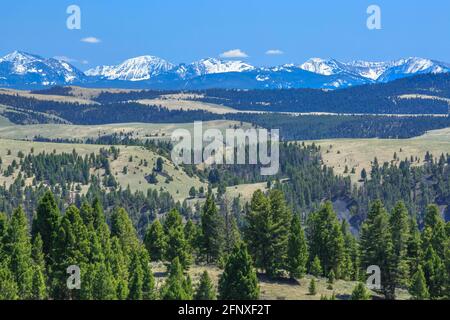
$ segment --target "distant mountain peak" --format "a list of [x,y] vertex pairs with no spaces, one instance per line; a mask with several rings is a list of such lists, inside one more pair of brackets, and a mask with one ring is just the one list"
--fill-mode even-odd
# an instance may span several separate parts
[[309,60],[300,66],[302,69],[322,75],[335,75],[341,73],[346,73],[362,77],[369,80],[384,82],[394,80],[399,77],[407,76],[412,74],[429,73],[435,73],[450,72],[450,67],[448,64],[433,60],[416,57],[407,58],[391,61],[374,62],[361,60],[352,61],[347,63],[340,62],[334,59],[328,59],[314,58]]
[[332,59],[311,58],[300,66],[300,68],[306,71],[328,76],[331,75],[337,74],[344,71],[341,66],[339,62],[333,59]]
[[35,85],[54,85],[63,83],[68,84],[72,83],[76,81],[79,82],[84,80],[84,74],[73,66],[66,62],[50,58],[44,58],[40,56],[20,51],[15,51],[6,55],[2,58],[0,58],[0,77],[7,79],[13,77],[17,81],[26,85],[28,84]]
[[109,80],[116,80],[137,81],[148,80],[153,77],[157,76],[174,68],[173,64],[165,60],[155,56],[148,55],[144,55],[125,60],[125,61],[118,65],[108,66],[99,66],[84,72],[88,76],[100,77]]

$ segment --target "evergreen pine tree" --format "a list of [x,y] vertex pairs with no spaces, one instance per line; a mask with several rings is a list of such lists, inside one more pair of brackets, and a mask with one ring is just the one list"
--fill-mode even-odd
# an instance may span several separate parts
[[316,295],[317,293],[316,282],[314,278],[312,278],[309,285],[308,289],[309,295]]
[[152,300],[156,298],[155,287],[155,281],[151,266],[151,263],[149,255],[145,247],[141,247],[140,250],[140,255],[141,263],[143,271],[143,288],[142,286],[143,294],[143,299],[148,300]]
[[187,281],[183,273],[183,268],[177,256],[172,262],[169,267],[168,274],[166,281],[162,287],[160,293],[161,299],[166,300],[191,300],[192,298],[189,291],[187,287]]
[[6,235],[7,229],[8,218],[6,214],[2,212],[0,212],[0,253],[3,243],[2,238]]
[[299,217],[296,215],[294,215],[292,220],[288,245],[288,268],[289,274],[291,278],[302,278],[306,272],[306,267],[308,260],[308,250],[306,241],[303,229],[301,225]]
[[39,233],[35,238],[32,245],[32,256],[34,264],[33,265],[33,272],[32,295],[32,299],[38,300],[42,300],[47,299],[48,296],[46,283],[47,283],[46,271],[45,266],[45,261],[42,249],[43,243]]
[[148,228],[145,234],[144,238],[144,242],[146,249],[147,249],[152,261],[162,261],[164,257],[166,248],[166,241],[164,231],[162,226],[159,220],[155,220]]
[[424,229],[424,236],[426,237],[426,231],[431,229],[430,238],[423,241],[425,246],[428,247],[428,242],[430,243],[436,253],[440,257],[445,257],[445,246],[447,238],[446,225],[440,214],[440,209],[435,205],[431,205],[427,207],[425,216],[424,221],[425,222]]
[[244,235],[250,252],[255,262],[255,266],[265,270],[270,268],[272,258],[269,252],[271,246],[269,246],[271,239],[270,233],[272,228],[271,224],[272,224],[270,212],[270,205],[268,200],[261,190],[258,190],[253,194],[250,206],[250,210],[246,215],[247,222]]
[[198,253],[201,240],[201,231],[200,227],[195,224],[190,218],[185,225],[184,228],[184,232],[185,238],[189,246],[189,250],[190,254]]
[[16,282],[13,274],[9,268],[9,259],[4,258],[0,260],[0,300],[15,300],[19,299],[19,289]]
[[117,237],[113,237],[111,240],[111,248],[112,254],[110,260],[112,272],[115,276],[114,281],[117,299],[124,300],[128,298],[129,294],[129,289],[128,282],[129,276],[127,263],[127,259],[124,257],[121,245]]
[[285,202],[283,193],[278,190],[271,190],[268,198],[259,190],[254,193],[251,203],[250,212],[246,215],[247,225],[245,232],[245,237],[249,246],[250,251],[255,260],[255,266],[262,269],[271,277],[279,276],[283,269],[287,269],[287,256],[290,226],[292,215],[288,209]]
[[419,264],[419,266],[416,272],[413,276],[411,283],[410,289],[409,291],[412,296],[412,299],[417,300],[425,300],[429,298],[429,294],[427,286],[425,277],[421,266]]
[[367,289],[364,283],[360,282],[355,286],[355,287],[352,292],[351,296],[351,300],[371,300],[371,298],[370,294]]
[[192,283],[192,280],[189,274],[188,273],[185,277],[183,284],[184,291],[185,291],[188,298],[188,300],[192,300],[194,295],[194,291]]
[[213,198],[212,194],[208,194],[206,201],[203,207],[201,219],[202,237],[202,251],[208,263],[214,262],[218,260],[223,251],[224,244],[224,240],[223,236],[224,232],[224,224],[223,217],[219,215],[218,209],[216,204]]
[[271,232],[272,240],[270,243],[274,265],[270,266],[266,269],[269,276],[278,276],[286,269],[287,261],[287,254],[289,237],[290,227],[292,220],[292,213],[288,208],[282,191],[278,190],[271,190],[269,193],[269,199],[271,214],[271,219],[273,223],[273,227]]
[[191,262],[191,256],[189,250],[189,245],[185,238],[182,222],[181,216],[177,210],[173,208],[169,213],[166,219],[165,225],[167,243],[166,256],[166,260],[173,261],[176,257],[186,271]]
[[347,220],[343,219],[341,225],[341,230],[343,235],[344,241],[344,254],[342,263],[341,268],[341,278],[345,280],[357,280],[359,277],[359,263],[360,265],[359,256],[359,250],[358,243],[354,236],[350,233],[348,224]]
[[324,275],[328,274],[332,268],[339,279],[343,262],[345,257],[344,240],[340,224],[331,202],[327,202],[316,212],[309,215],[307,233],[309,242],[310,254],[310,260],[317,256],[320,260],[320,261]]
[[39,202],[36,210],[36,214],[33,221],[32,230],[33,238],[40,234],[43,242],[43,252],[46,260],[46,264],[49,268],[54,260],[53,253],[53,249],[58,236],[59,230],[60,211],[53,195],[49,190]]
[[224,255],[227,256],[231,253],[236,244],[241,241],[241,237],[236,218],[235,213],[231,211],[230,206],[228,202],[228,199],[224,198],[221,202],[220,206],[220,210],[221,214],[224,218]]
[[328,283],[330,284],[334,284],[335,280],[335,275],[333,270],[330,270],[329,274],[328,275]]
[[114,285],[114,277],[111,270],[110,266],[103,262],[99,262],[94,264],[94,276],[92,292],[92,298],[95,300],[113,300],[117,298],[116,289]]
[[318,277],[322,276],[323,272],[322,265],[321,267],[320,259],[317,257],[319,256],[315,256],[311,264],[310,269],[310,273],[316,277]]
[[418,226],[415,218],[414,217],[409,220],[409,231],[410,237],[407,246],[407,256],[409,265],[409,269],[411,274],[415,274],[418,270],[418,266],[420,265],[422,256],[422,245],[421,234],[418,228]]
[[57,239],[54,243],[54,249],[53,247],[54,257],[53,266],[49,276],[52,281],[52,297],[56,299],[76,299],[79,292],[75,290],[69,290],[66,285],[68,267],[74,265],[78,266],[82,272],[82,280],[84,283],[83,274],[87,274],[85,268],[89,261],[90,245],[88,230],[84,224],[78,208],[72,205],[67,210],[61,221]]
[[130,275],[129,284],[129,295],[128,300],[142,300],[144,296],[143,292],[144,278],[144,274],[140,258],[138,252],[133,251],[130,265],[129,270],[129,277]]
[[21,299],[28,299],[32,298],[33,268],[33,263],[31,255],[31,245],[28,230],[28,222],[23,209],[20,207],[14,211],[11,217],[6,235],[4,238],[4,251],[6,256],[10,258],[9,263],[9,268],[18,287],[18,294]]
[[442,260],[436,253],[432,246],[429,245],[424,257],[423,268],[424,274],[428,288],[430,297],[432,299],[436,299],[444,296],[445,287],[447,274],[446,273],[446,269]]
[[371,206],[367,218],[362,227],[361,232],[361,261],[363,270],[372,265],[378,265],[381,271],[381,280],[382,290],[387,299],[395,299],[395,282],[393,278],[393,251],[392,238],[387,213],[381,201],[377,200]]
[[406,208],[403,202],[398,202],[394,208],[390,217],[390,225],[392,237],[393,249],[393,282],[396,287],[408,287],[409,275],[409,267],[407,255],[408,245],[410,236],[409,232],[408,213]]
[[130,256],[132,251],[136,250],[139,242],[136,231],[128,214],[123,208],[119,208],[114,210],[111,219],[111,235],[117,237],[120,242],[125,256]]
[[204,271],[201,276],[200,279],[199,284],[194,297],[194,300],[215,300],[217,294],[215,290],[214,286],[209,276],[207,271]]
[[244,244],[241,243],[236,246],[229,257],[219,281],[219,298],[223,300],[256,300],[259,296],[259,288],[258,281],[251,257],[248,252]]

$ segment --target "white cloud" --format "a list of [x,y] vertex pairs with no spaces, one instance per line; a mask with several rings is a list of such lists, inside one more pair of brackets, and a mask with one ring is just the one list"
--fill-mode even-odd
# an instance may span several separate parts
[[82,42],[94,44],[102,42],[101,41],[101,40],[95,37],[85,37],[87,38],[82,38],[81,40]]
[[225,58],[247,58],[248,56],[246,53],[239,49],[234,49],[222,53],[221,55],[220,53],[220,57]]
[[281,50],[277,49],[269,49],[271,50],[267,50],[265,54],[268,55],[282,55],[285,53]]
[[82,60],[81,63],[82,64],[87,65],[85,64],[89,64],[90,63],[86,60]]

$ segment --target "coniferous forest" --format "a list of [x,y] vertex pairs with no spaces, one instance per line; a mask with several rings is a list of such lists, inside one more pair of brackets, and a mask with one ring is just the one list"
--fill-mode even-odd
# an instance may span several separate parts
[[[351,299],[359,300],[370,299],[374,294],[387,299],[395,299],[399,290],[406,291],[412,299],[448,299],[450,291],[450,225],[441,214],[441,205],[449,203],[449,155],[436,158],[430,154],[425,155],[425,164],[413,167],[409,159],[393,164],[373,162],[372,169],[358,189],[348,179],[334,175],[333,170],[322,165],[318,147],[298,144],[282,144],[280,157],[282,161],[279,175],[270,180],[261,180],[254,166],[214,166],[202,173],[211,185],[217,187],[217,192],[205,191],[206,200],[194,209],[175,201],[163,193],[134,194],[117,186],[109,169],[109,159],[119,156],[120,148],[101,149],[101,154],[83,158],[74,151],[70,154],[37,154],[21,155],[20,174],[9,188],[1,187],[3,212],[0,216],[0,299],[171,299],[176,300],[259,299],[261,279],[300,281],[307,275],[327,279],[331,288],[336,280],[352,281],[356,283]],[[247,205],[234,198],[231,204],[222,191],[227,186],[260,181],[265,181],[269,191],[256,191]],[[369,293],[366,288],[367,268],[378,265],[382,284]],[[347,199],[352,213],[351,219],[342,219],[332,206],[335,199]],[[70,288],[68,269],[75,267],[80,271],[80,288]],[[70,185],[91,183],[87,194],[73,198]],[[195,283],[188,272],[192,266],[205,266],[204,272]],[[221,270],[218,281],[215,285],[206,269],[212,265]],[[155,281],[154,266],[164,265],[165,281]],[[88,175],[91,167],[104,168],[103,178]],[[25,177],[33,177],[33,186],[25,186]],[[310,284],[311,295],[316,291],[314,277]],[[4,175],[14,169],[5,168]]]
[[[330,202],[326,202],[304,220],[290,210],[281,191],[273,189],[267,195],[257,190],[246,210],[245,227],[239,228],[234,217],[225,219],[216,206],[222,200],[209,194],[201,210],[201,219],[197,223],[190,220],[184,222],[178,210],[172,209],[162,221],[156,219],[148,225],[144,236],[141,240],[126,211],[118,206],[107,219],[98,198],[91,203],[85,202],[79,207],[71,205],[62,213],[53,194],[49,191],[40,199],[31,223],[20,205],[10,215],[0,214],[1,263],[0,268],[0,298],[5,299],[205,299],[257,299],[259,295],[258,275],[275,279],[282,277],[301,280],[307,273],[328,278],[331,284],[338,279],[364,281],[366,269],[374,264],[381,268],[381,287],[376,291],[388,299],[396,299],[396,289],[405,288],[413,299],[449,299],[450,235],[450,224],[444,222],[436,205],[430,205],[425,209],[423,227],[419,228],[403,202],[399,201],[390,212],[379,199],[371,203],[358,240],[352,235],[345,220],[340,222]],[[206,271],[198,283],[193,284],[187,272],[193,263],[216,264],[222,269],[217,291]],[[163,261],[167,268],[167,280],[157,288],[151,262]],[[82,284],[79,290],[69,290],[67,270],[70,266],[78,266]],[[356,285],[353,299],[362,299],[367,293]]]

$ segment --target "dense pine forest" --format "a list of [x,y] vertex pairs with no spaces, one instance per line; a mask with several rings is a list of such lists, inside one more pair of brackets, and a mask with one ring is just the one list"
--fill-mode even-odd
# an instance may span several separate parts
[[[335,206],[339,202],[345,204],[345,211],[338,211],[339,217],[347,219],[353,230],[359,230],[366,217],[370,203],[378,199],[382,200],[389,211],[401,200],[422,227],[423,215],[427,206],[434,203],[443,208],[445,217],[450,218],[450,155],[435,156],[428,153],[421,158],[401,159],[396,154],[391,162],[379,163],[375,157],[370,172],[363,171],[358,186],[351,183],[350,177],[337,176],[333,169],[323,165],[319,147],[302,143],[281,143],[280,148],[280,169],[277,175],[269,177],[261,177],[259,165],[214,165],[201,170],[194,166],[185,165],[182,169],[190,176],[197,176],[216,190],[219,196],[224,195],[227,187],[250,183],[265,182],[269,188],[281,190],[289,206],[292,210],[305,216],[317,208],[325,201],[332,201]],[[20,153],[18,162],[14,160],[9,166],[0,166],[3,176],[7,177],[17,173],[11,186],[0,186],[0,211],[8,212],[21,205],[30,218],[37,207],[37,202],[48,187],[61,200],[58,205],[61,210],[70,202],[79,206],[85,201],[91,202],[95,198],[99,199],[107,214],[111,214],[115,206],[120,205],[128,211],[132,220],[140,235],[144,235],[146,224],[175,206],[185,218],[199,220],[200,210],[196,207],[189,206],[187,202],[176,202],[168,192],[155,190],[146,192],[134,191],[118,184],[109,163],[120,155],[120,144],[107,149],[101,148],[98,155],[92,154],[82,157],[74,150],[69,154],[42,153],[34,154],[32,149],[28,155]],[[137,140],[129,140],[141,146],[168,156],[172,145],[164,143],[157,144],[150,142],[138,144]],[[232,212],[241,224],[245,204],[240,198],[233,200]],[[206,193],[193,189],[194,197]],[[84,186],[87,192],[80,192]],[[95,139],[91,143],[99,143]]]
[[[395,156],[390,163],[379,164],[374,158],[371,171],[361,175],[359,187],[351,184],[350,179],[335,175],[332,169],[323,166],[318,146],[284,142],[280,148],[280,174],[267,180],[261,179],[258,166],[213,166],[203,171],[187,166],[183,169],[209,182],[211,189],[204,192],[207,200],[192,207],[185,203],[176,203],[168,193],[153,191],[134,193],[117,185],[109,169],[109,160],[121,154],[120,145],[100,150],[100,154],[80,157],[75,150],[69,154],[41,153],[20,154],[18,163],[1,169],[6,176],[17,170],[18,176],[10,187],[0,187],[1,202],[0,229],[0,299],[256,299],[260,296],[259,279],[300,281],[306,274],[317,278],[326,277],[331,288],[337,279],[365,283],[368,266],[380,266],[382,286],[373,292],[388,299],[396,299],[397,290],[407,290],[413,299],[448,299],[450,287],[450,223],[442,219],[441,208],[449,217],[450,189],[450,156],[426,154],[422,160],[413,158],[401,160]],[[268,185],[267,192],[255,191],[249,204],[227,198],[224,191],[227,186],[262,181]],[[216,266],[222,270],[218,284],[214,284],[206,271],[197,283],[193,281],[187,271],[192,266]],[[74,265],[81,269],[81,289],[67,289],[67,268]],[[153,265],[163,262],[167,269],[164,284],[156,285]],[[369,299],[372,294],[363,285],[356,285],[351,299]],[[348,220],[333,208],[336,200],[345,201],[351,214]],[[90,187],[85,195],[80,192],[80,187],[88,183]],[[101,169],[102,175],[90,175],[90,169]],[[315,290],[314,277],[310,284],[312,295]],[[32,185],[24,183],[32,177]]]
[[[139,238],[127,212],[118,206],[108,220],[97,198],[90,204],[85,202],[79,207],[72,205],[61,212],[52,193],[47,191],[40,200],[30,224],[21,206],[10,213],[0,215],[0,299],[184,299],[257,299],[259,295],[258,276],[264,275],[273,279],[288,278],[300,280],[306,273],[319,277],[327,277],[331,287],[337,279],[364,281],[367,267],[377,264],[381,271],[381,287],[377,291],[388,299],[395,299],[397,288],[407,288],[413,299],[448,299],[450,292],[450,223],[445,224],[436,205],[429,205],[424,214],[424,224],[420,231],[415,220],[402,202],[398,202],[392,211],[388,212],[379,200],[372,202],[358,240],[348,232],[348,223],[339,221],[329,201],[304,219],[290,210],[281,191],[273,190],[266,194],[256,191],[246,211],[244,227],[239,228],[233,216],[223,215],[217,207],[224,200],[209,194],[201,210],[201,218],[197,223],[190,220],[184,222],[179,212],[173,208],[163,220],[155,219],[148,227],[142,242]],[[194,262],[198,264],[214,264],[223,269],[217,289],[205,271],[198,283],[194,283],[186,272]],[[156,287],[151,261],[164,261],[167,266],[167,276],[163,285]],[[79,266],[82,286],[77,290],[67,286],[68,275],[66,271],[69,266]],[[364,286],[357,285],[351,298],[357,300],[370,298]],[[314,291],[314,278],[310,285]]]

